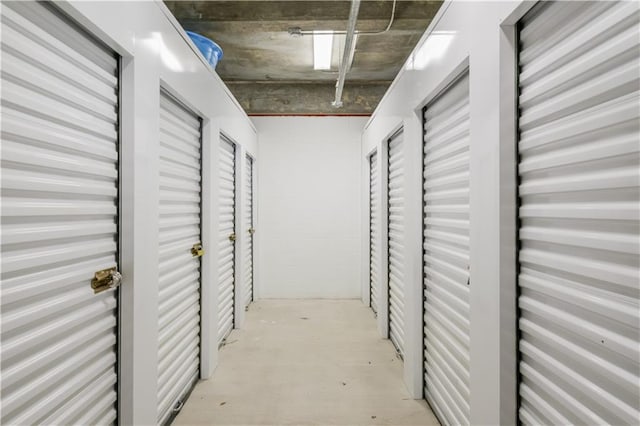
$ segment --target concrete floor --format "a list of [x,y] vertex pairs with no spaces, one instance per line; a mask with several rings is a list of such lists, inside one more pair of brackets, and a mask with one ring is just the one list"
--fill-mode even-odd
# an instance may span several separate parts
[[250,306],[243,330],[233,330],[221,352],[218,366],[212,379],[198,383],[174,424],[181,425],[439,425],[425,401],[410,399],[402,379],[402,363],[396,356],[391,343],[378,336],[372,311],[357,300],[270,300],[256,302]]

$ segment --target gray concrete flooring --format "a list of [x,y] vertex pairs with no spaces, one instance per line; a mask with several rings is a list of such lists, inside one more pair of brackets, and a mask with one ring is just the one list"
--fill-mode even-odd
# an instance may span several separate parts
[[211,380],[199,382],[173,424],[181,425],[439,425],[425,401],[411,399],[402,380],[402,361],[397,358],[391,343],[379,337],[372,311],[356,300],[268,300],[253,303],[248,311],[244,328],[231,333],[220,353],[219,364]]

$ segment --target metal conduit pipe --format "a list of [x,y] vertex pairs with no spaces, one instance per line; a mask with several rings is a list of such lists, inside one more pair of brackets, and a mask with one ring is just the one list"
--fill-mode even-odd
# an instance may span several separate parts
[[[290,35],[299,37],[306,35],[323,34],[342,35],[347,33],[347,31],[336,31],[328,30],[324,31],[320,30],[304,30],[299,27],[290,27],[288,31]],[[397,0],[393,0],[391,15],[388,23],[384,30],[374,31],[362,31],[356,30],[355,33],[357,35],[380,35],[385,33],[389,31],[394,21],[396,12]]]
[[355,48],[354,37],[355,39],[355,30],[360,4],[360,0],[352,0],[345,41],[343,56],[339,66],[339,72],[336,86],[335,99],[332,104],[335,108],[340,108],[343,104],[341,100],[346,76],[349,66],[349,60]]

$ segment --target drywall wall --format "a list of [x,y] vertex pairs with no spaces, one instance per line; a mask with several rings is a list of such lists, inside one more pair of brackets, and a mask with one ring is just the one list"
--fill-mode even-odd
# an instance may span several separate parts
[[253,117],[259,135],[258,200],[258,224],[257,233],[259,280],[256,291],[259,298],[359,298],[361,290],[361,214],[361,133],[367,118],[355,117]]
[[[471,424],[517,424],[516,304],[515,263],[515,145],[515,72],[517,68],[515,26],[519,19],[535,2],[514,1],[488,2],[444,2],[444,4],[374,112],[363,133],[363,166],[368,162],[366,155],[374,150],[385,153],[388,137],[400,126],[404,127],[405,141],[404,221],[405,245],[405,341],[404,378],[410,392],[416,398],[423,398],[424,356],[423,276],[422,149],[424,131],[421,110],[468,68],[470,77],[470,192],[470,279],[469,304],[470,355],[469,402]],[[386,236],[381,233],[378,243],[381,276],[386,272]],[[380,300],[378,320],[382,336],[387,331],[386,300]],[[384,185],[385,173],[381,172],[379,185]],[[380,291],[383,297],[386,281],[382,281]]]
[[[121,223],[120,266],[123,277],[120,293],[119,356],[119,420],[121,424],[155,424],[157,419],[158,321],[158,288],[159,148],[159,99],[161,86],[203,119],[202,168],[202,242],[205,248],[202,264],[201,355],[201,378],[209,378],[217,364],[217,297],[218,263],[217,248],[218,210],[215,206],[218,194],[218,144],[222,131],[239,145],[239,159],[247,153],[257,158],[256,131],[249,119],[215,72],[210,68],[162,2],[63,2],[55,3],[64,13],[121,56],[120,105],[121,130],[120,147],[120,215]],[[238,257],[242,258],[242,244],[238,248]]]

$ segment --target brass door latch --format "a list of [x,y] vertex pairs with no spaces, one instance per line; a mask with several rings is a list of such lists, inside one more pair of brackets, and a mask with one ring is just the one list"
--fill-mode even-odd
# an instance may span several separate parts
[[236,240],[236,235],[235,233],[231,233],[228,238],[229,238],[230,241],[235,242]]
[[100,293],[104,291],[117,288],[120,284],[122,279],[122,275],[117,271],[116,267],[106,269],[102,270],[96,272],[93,279],[91,281],[91,286],[94,291],[94,295]]
[[249,234],[253,235],[255,232],[255,228],[252,227],[248,229]]
[[190,250],[193,257],[200,257],[204,255],[204,250],[201,243],[197,243],[192,246],[191,250]]

